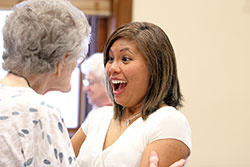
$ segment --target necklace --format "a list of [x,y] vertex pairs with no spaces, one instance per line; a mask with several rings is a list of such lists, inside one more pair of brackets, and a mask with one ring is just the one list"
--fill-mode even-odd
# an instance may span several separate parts
[[29,82],[27,78],[22,75],[18,75],[18,74],[11,71],[8,72],[14,75],[22,78],[26,81],[28,86],[31,87]]
[[128,126],[132,120],[133,120],[138,117],[141,113],[139,113],[130,118],[126,120],[125,121],[125,126]]

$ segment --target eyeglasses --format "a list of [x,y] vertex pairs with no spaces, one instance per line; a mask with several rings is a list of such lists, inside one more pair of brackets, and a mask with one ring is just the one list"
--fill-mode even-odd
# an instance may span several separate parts
[[93,80],[84,79],[82,82],[82,83],[84,87],[88,87],[98,82],[99,81]]

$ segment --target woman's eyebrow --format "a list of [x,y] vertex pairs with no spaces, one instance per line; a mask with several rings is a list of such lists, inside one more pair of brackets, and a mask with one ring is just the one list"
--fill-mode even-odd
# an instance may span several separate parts
[[130,49],[129,47],[124,47],[126,48],[123,48],[119,51],[122,52],[127,51],[131,53],[133,53]]

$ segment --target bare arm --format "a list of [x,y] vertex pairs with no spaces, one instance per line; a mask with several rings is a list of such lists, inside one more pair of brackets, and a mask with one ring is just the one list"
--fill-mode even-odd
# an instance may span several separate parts
[[149,158],[152,151],[155,151],[157,154],[159,158],[159,160],[158,167],[164,167],[169,166],[175,162],[181,159],[186,159],[190,153],[190,151],[188,147],[182,142],[178,140],[174,139],[163,139],[155,141],[147,146],[144,151],[142,157],[140,165],[140,167],[146,167],[150,166],[150,158]]
[[78,155],[82,144],[85,140],[86,136],[83,131],[81,127],[80,127],[75,134],[71,139],[71,141],[75,154],[76,158]]

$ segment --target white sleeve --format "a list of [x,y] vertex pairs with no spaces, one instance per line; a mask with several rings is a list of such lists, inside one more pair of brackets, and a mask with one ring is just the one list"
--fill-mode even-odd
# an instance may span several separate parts
[[150,115],[147,121],[148,126],[149,126],[147,134],[148,142],[149,143],[151,143],[156,140],[163,139],[171,138],[179,140],[186,144],[190,149],[190,151],[192,147],[191,138],[191,130],[188,122],[185,116],[174,108],[172,107],[165,107],[160,109],[154,113]]

